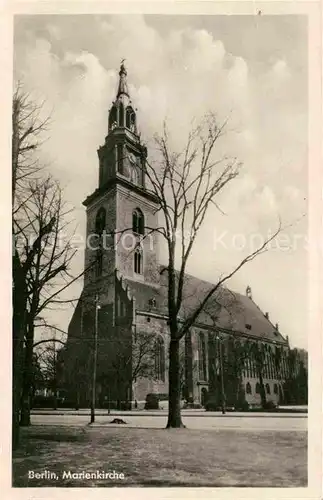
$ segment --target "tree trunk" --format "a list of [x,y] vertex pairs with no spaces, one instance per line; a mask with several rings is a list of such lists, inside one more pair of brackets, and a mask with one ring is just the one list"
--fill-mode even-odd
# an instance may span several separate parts
[[57,364],[56,347],[54,342],[54,360],[53,358],[54,366],[54,371],[53,390],[54,394],[53,407],[54,410],[57,410],[58,402],[58,394],[57,373]]
[[12,449],[16,450],[19,444],[19,424],[20,418],[21,396],[22,377],[23,367],[23,330],[24,332],[23,323],[19,325],[16,317],[13,323],[13,354],[12,358],[13,366],[12,395]]
[[240,375],[236,375],[236,384],[235,397],[235,401],[234,405],[236,409],[240,406],[241,402],[242,384],[241,375],[239,374]]
[[25,352],[24,374],[22,392],[21,410],[20,425],[23,426],[29,426],[31,423],[30,419],[31,403],[32,392],[33,378],[33,337],[34,339],[33,325],[29,325],[26,343]]
[[179,340],[171,340],[169,350],[169,401],[168,420],[166,428],[178,428],[185,427],[182,422],[181,418],[180,399],[181,396],[180,391],[181,387],[180,378],[180,367],[179,344]]
[[13,330],[12,334],[13,338],[12,367],[13,378],[12,383],[12,389],[13,393],[12,398],[12,447],[14,451],[19,446],[19,424],[20,416],[21,394],[22,385],[23,363],[23,353],[25,326],[26,304],[27,297],[24,276],[22,272],[19,257],[16,252],[13,258]]
[[80,390],[78,386],[76,389],[76,396],[75,409],[78,410],[79,410],[80,406]]
[[56,410],[57,410],[58,404],[58,398],[57,391],[58,393],[57,388],[55,383],[54,387],[54,391],[53,404],[53,409]]

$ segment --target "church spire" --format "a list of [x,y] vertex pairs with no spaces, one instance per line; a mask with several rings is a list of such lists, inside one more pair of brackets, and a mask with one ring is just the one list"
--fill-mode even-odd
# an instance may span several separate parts
[[136,115],[131,102],[127,82],[127,72],[123,62],[126,60],[122,59],[119,74],[119,81],[116,99],[113,103],[109,113],[109,133],[117,129],[123,128],[124,133],[126,129],[137,136],[136,140],[138,141],[136,119]]
[[129,98],[129,94],[127,82],[127,72],[125,67],[124,64],[125,59],[124,58],[121,62],[121,64],[119,74],[119,82],[117,94],[117,99],[120,95],[124,94],[128,96]]

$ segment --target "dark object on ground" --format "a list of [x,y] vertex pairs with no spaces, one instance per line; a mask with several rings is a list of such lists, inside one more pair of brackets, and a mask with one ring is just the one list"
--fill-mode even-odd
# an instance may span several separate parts
[[220,407],[218,398],[211,398],[206,402],[205,406],[205,410],[208,411],[217,411],[222,407]]
[[119,418],[115,418],[109,423],[114,424],[112,423],[117,424],[126,424],[126,423],[123,419]]
[[264,409],[267,410],[273,410],[277,408],[277,404],[276,404],[272,401],[270,400],[269,402],[268,400],[264,406]]
[[242,401],[237,409],[239,411],[249,411],[250,407],[249,408],[249,403],[246,401]]
[[146,395],[145,408],[146,410],[150,410],[159,409],[159,398],[158,394],[152,393],[150,393]]

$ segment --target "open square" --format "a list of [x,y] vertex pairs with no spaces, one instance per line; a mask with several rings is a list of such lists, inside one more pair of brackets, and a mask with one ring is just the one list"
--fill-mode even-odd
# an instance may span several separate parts
[[[307,436],[305,431],[250,431],[246,432],[234,429],[208,430],[186,429],[150,429],[118,427],[65,427],[48,425],[31,427],[23,430],[22,448],[16,453],[13,463],[13,485],[19,487],[37,487],[41,486],[60,487],[160,486],[169,487],[179,486],[240,487],[305,487],[307,483]],[[124,479],[73,478],[73,473],[81,474],[86,473],[96,473],[96,471],[114,472],[124,475]],[[28,479],[28,471],[39,473],[46,471],[56,474],[58,479]]]

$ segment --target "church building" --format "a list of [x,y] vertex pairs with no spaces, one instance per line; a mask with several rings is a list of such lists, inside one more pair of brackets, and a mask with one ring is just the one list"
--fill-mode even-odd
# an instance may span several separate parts
[[[143,408],[147,395],[157,394],[161,400],[166,400],[168,393],[168,356],[169,336],[167,306],[167,267],[161,265],[159,259],[159,244],[157,236],[159,200],[147,186],[145,175],[145,164],[148,153],[138,134],[137,114],[129,94],[126,67],[121,63],[117,92],[107,120],[108,133],[98,151],[98,187],[82,202],[87,211],[84,286],[68,328],[68,338],[64,351],[64,375],[70,398],[81,404],[90,405],[94,361],[96,365],[96,388],[97,404],[102,407]],[[227,406],[234,406],[241,396],[250,405],[261,405],[261,390],[265,391],[267,401],[279,402],[283,397],[283,382],[288,376],[288,338],[284,338],[277,325],[272,324],[267,313],[263,313],[252,298],[251,288],[247,286],[245,295],[225,289],[221,291],[223,307],[220,300],[212,300],[182,343],[182,399],[193,406],[205,406],[211,395],[220,401],[224,392]],[[182,315],[194,309],[212,284],[188,275],[186,279]],[[259,362],[251,356],[237,358],[236,354],[242,347],[255,343],[261,351],[263,361],[259,380]]]

